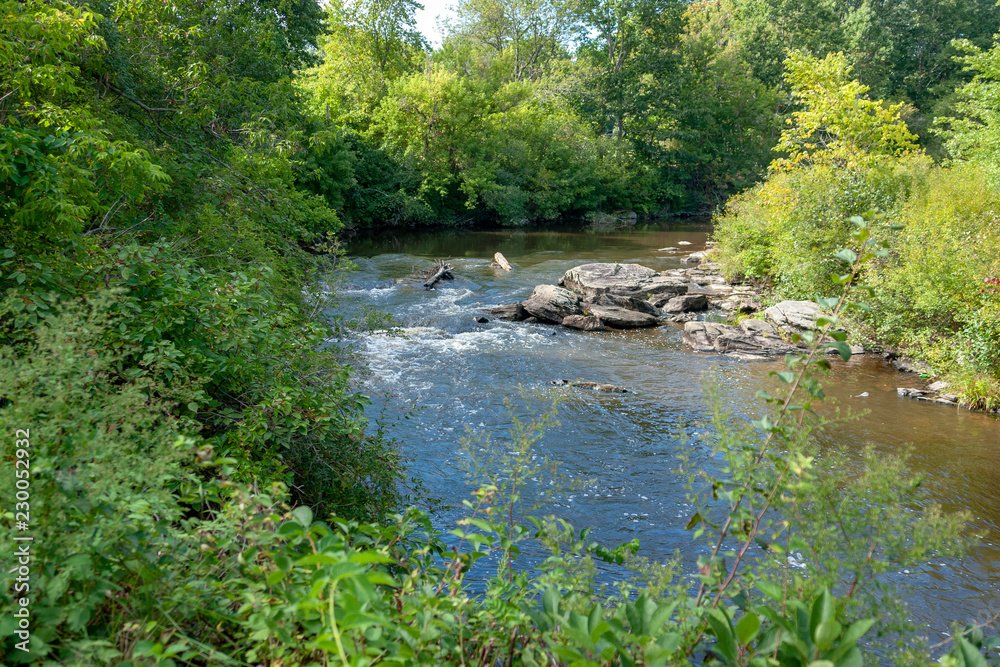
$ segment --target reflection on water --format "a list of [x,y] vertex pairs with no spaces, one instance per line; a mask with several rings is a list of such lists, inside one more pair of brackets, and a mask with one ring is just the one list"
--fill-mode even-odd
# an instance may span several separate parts
[[[566,269],[591,261],[634,261],[658,270],[680,266],[679,256],[704,248],[709,228],[704,222],[612,232],[527,231],[410,233],[354,241],[350,250],[359,270],[350,276],[344,295],[395,315],[405,336],[374,335],[358,342],[373,371],[366,388],[376,399],[375,412],[389,400],[393,409],[417,402],[420,407],[413,417],[388,424],[388,434],[403,443],[413,473],[421,477],[433,494],[457,507],[470,491],[458,469],[459,439],[469,430],[501,431],[509,424],[503,399],[517,393],[519,385],[542,392],[524,411],[539,413],[559,390],[546,384],[555,379],[587,380],[623,386],[632,392],[623,396],[570,391],[559,409],[560,426],[549,431],[539,448],[561,462],[563,471],[596,482],[565,500],[555,510],[579,527],[593,526],[592,536],[608,544],[640,538],[644,555],[663,558],[678,550],[690,564],[699,550],[684,527],[689,515],[682,478],[675,470],[682,450],[697,464],[712,466],[707,448],[700,439],[707,431],[707,410],[701,389],[705,372],[715,371],[729,407],[736,415],[749,419],[762,408],[754,393],[773,384],[768,374],[778,362],[750,363],[692,353],[682,348],[678,326],[631,332],[581,333],[547,325],[475,321],[482,308],[524,299],[538,283],[555,283]],[[913,469],[926,475],[925,487],[947,510],[970,509],[985,539],[962,563],[938,560],[897,576],[914,587],[913,615],[935,632],[948,631],[952,620],[980,619],[1000,605],[1000,422],[981,414],[898,398],[896,386],[917,386],[918,378],[897,373],[879,358],[858,357],[836,367],[826,390],[841,406],[869,413],[823,436],[826,444],[861,448],[868,443],[888,453],[911,447]],[[448,259],[459,278],[432,291],[393,284],[393,280],[438,258]],[[516,267],[510,274],[489,267],[493,252],[501,251]],[[667,247],[682,247],[684,252],[660,251]]]

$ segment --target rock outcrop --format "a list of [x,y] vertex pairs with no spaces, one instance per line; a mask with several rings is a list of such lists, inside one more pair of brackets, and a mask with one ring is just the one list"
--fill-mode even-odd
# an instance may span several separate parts
[[575,267],[567,271],[559,282],[561,286],[573,291],[585,300],[593,300],[604,294],[637,298],[643,300],[652,295],[668,293],[676,295],[685,294],[688,290],[687,281],[679,277],[662,275],[655,271],[637,264],[595,263]]
[[683,342],[696,351],[713,352],[745,358],[771,357],[801,351],[798,347],[781,339],[776,330],[766,322],[755,320],[746,320],[738,326],[733,326],[710,322],[685,322],[682,338]]
[[539,285],[534,288],[532,295],[521,304],[525,311],[540,321],[557,324],[561,324],[566,316],[582,314],[581,302],[579,297],[569,290],[552,285]]
[[783,301],[763,311],[765,318],[776,326],[788,329],[796,329],[800,330],[813,328],[822,311],[817,303],[809,301]]

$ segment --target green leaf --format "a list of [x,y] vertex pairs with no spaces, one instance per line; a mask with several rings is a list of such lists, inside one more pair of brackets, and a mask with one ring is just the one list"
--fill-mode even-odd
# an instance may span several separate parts
[[819,625],[834,618],[834,603],[828,589],[824,589],[815,600],[812,607],[810,619],[810,633],[815,639]]
[[269,574],[267,578],[267,582],[268,586],[273,586],[278,583],[285,578],[286,572],[279,570],[275,570]]
[[307,506],[299,506],[293,509],[291,513],[293,517],[301,526],[306,527],[311,525],[313,518],[313,511]]
[[858,255],[853,250],[845,248],[840,250],[835,253],[835,256],[840,259],[849,264],[853,264],[858,259]]
[[820,623],[816,629],[814,635],[814,639],[818,647],[822,650],[829,648],[841,633],[842,629],[841,624],[834,619],[831,618]]
[[985,658],[975,646],[964,637],[959,636],[957,639],[958,650],[965,663],[965,667],[989,667]]
[[742,646],[749,644],[756,635],[761,626],[761,622],[758,616],[751,611],[746,613],[739,621],[736,625],[735,630],[737,641]]
[[782,588],[776,585],[761,581],[756,584],[757,589],[766,596],[776,601],[780,601],[784,598],[784,594]]
[[736,664],[738,652],[729,620],[719,609],[712,609],[709,615],[708,620],[717,639],[715,650],[734,664]]

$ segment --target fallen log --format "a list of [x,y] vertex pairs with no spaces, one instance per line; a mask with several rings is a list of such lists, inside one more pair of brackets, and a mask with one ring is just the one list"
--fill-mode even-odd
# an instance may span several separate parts
[[500,268],[506,271],[512,271],[513,268],[504,256],[500,252],[496,252],[494,256],[493,266]]
[[442,260],[438,260],[434,267],[428,272],[433,271],[429,279],[424,284],[425,289],[430,289],[434,287],[436,283],[443,279],[453,279],[453,275],[451,273],[453,267]]

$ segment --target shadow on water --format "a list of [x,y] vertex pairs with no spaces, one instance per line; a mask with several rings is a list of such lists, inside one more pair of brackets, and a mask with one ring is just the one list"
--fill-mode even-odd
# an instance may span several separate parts
[[[596,481],[550,509],[580,527],[593,526],[592,537],[611,545],[639,537],[644,556],[664,559],[679,550],[689,568],[700,551],[683,527],[690,516],[682,476],[675,472],[682,452],[710,470],[713,464],[703,439],[708,433],[708,411],[701,389],[705,374],[713,370],[722,386],[723,400],[737,418],[751,419],[762,409],[756,390],[772,386],[776,362],[746,363],[684,350],[678,326],[631,332],[582,333],[545,325],[476,320],[484,307],[523,300],[537,283],[555,283],[566,269],[591,261],[634,261],[658,270],[677,267],[685,254],[705,248],[710,228],[705,220],[614,231],[524,230],[399,233],[355,240],[348,250],[358,266],[342,292],[347,298],[392,314],[402,327],[403,336],[372,335],[357,342],[372,371],[365,389],[377,398],[372,410],[420,405],[414,416],[387,424],[388,434],[402,443],[411,469],[446,506],[458,508],[470,491],[458,467],[461,437],[468,431],[502,432],[509,423],[503,399],[518,394],[519,385],[540,394],[523,408],[524,416],[544,411],[557,392],[564,392],[559,422],[537,447],[562,463],[564,473]],[[866,443],[889,453],[911,448],[913,471],[925,474],[930,497],[948,510],[969,509],[985,538],[963,562],[935,561],[896,576],[915,588],[911,604],[915,617],[936,633],[950,630],[950,622],[982,618],[1000,604],[1000,422],[984,415],[898,398],[896,386],[917,386],[918,378],[897,373],[879,358],[861,357],[837,366],[826,382],[827,393],[842,406],[870,413],[824,436],[823,445],[861,449]],[[460,278],[432,291],[398,285],[392,281],[439,258],[449,260]],[[561,390],[547,384],[556,378],[617,384],[631,391],[623,396]],[[516,267],[511,274],[489,267],[493,252],[501,251]]]

